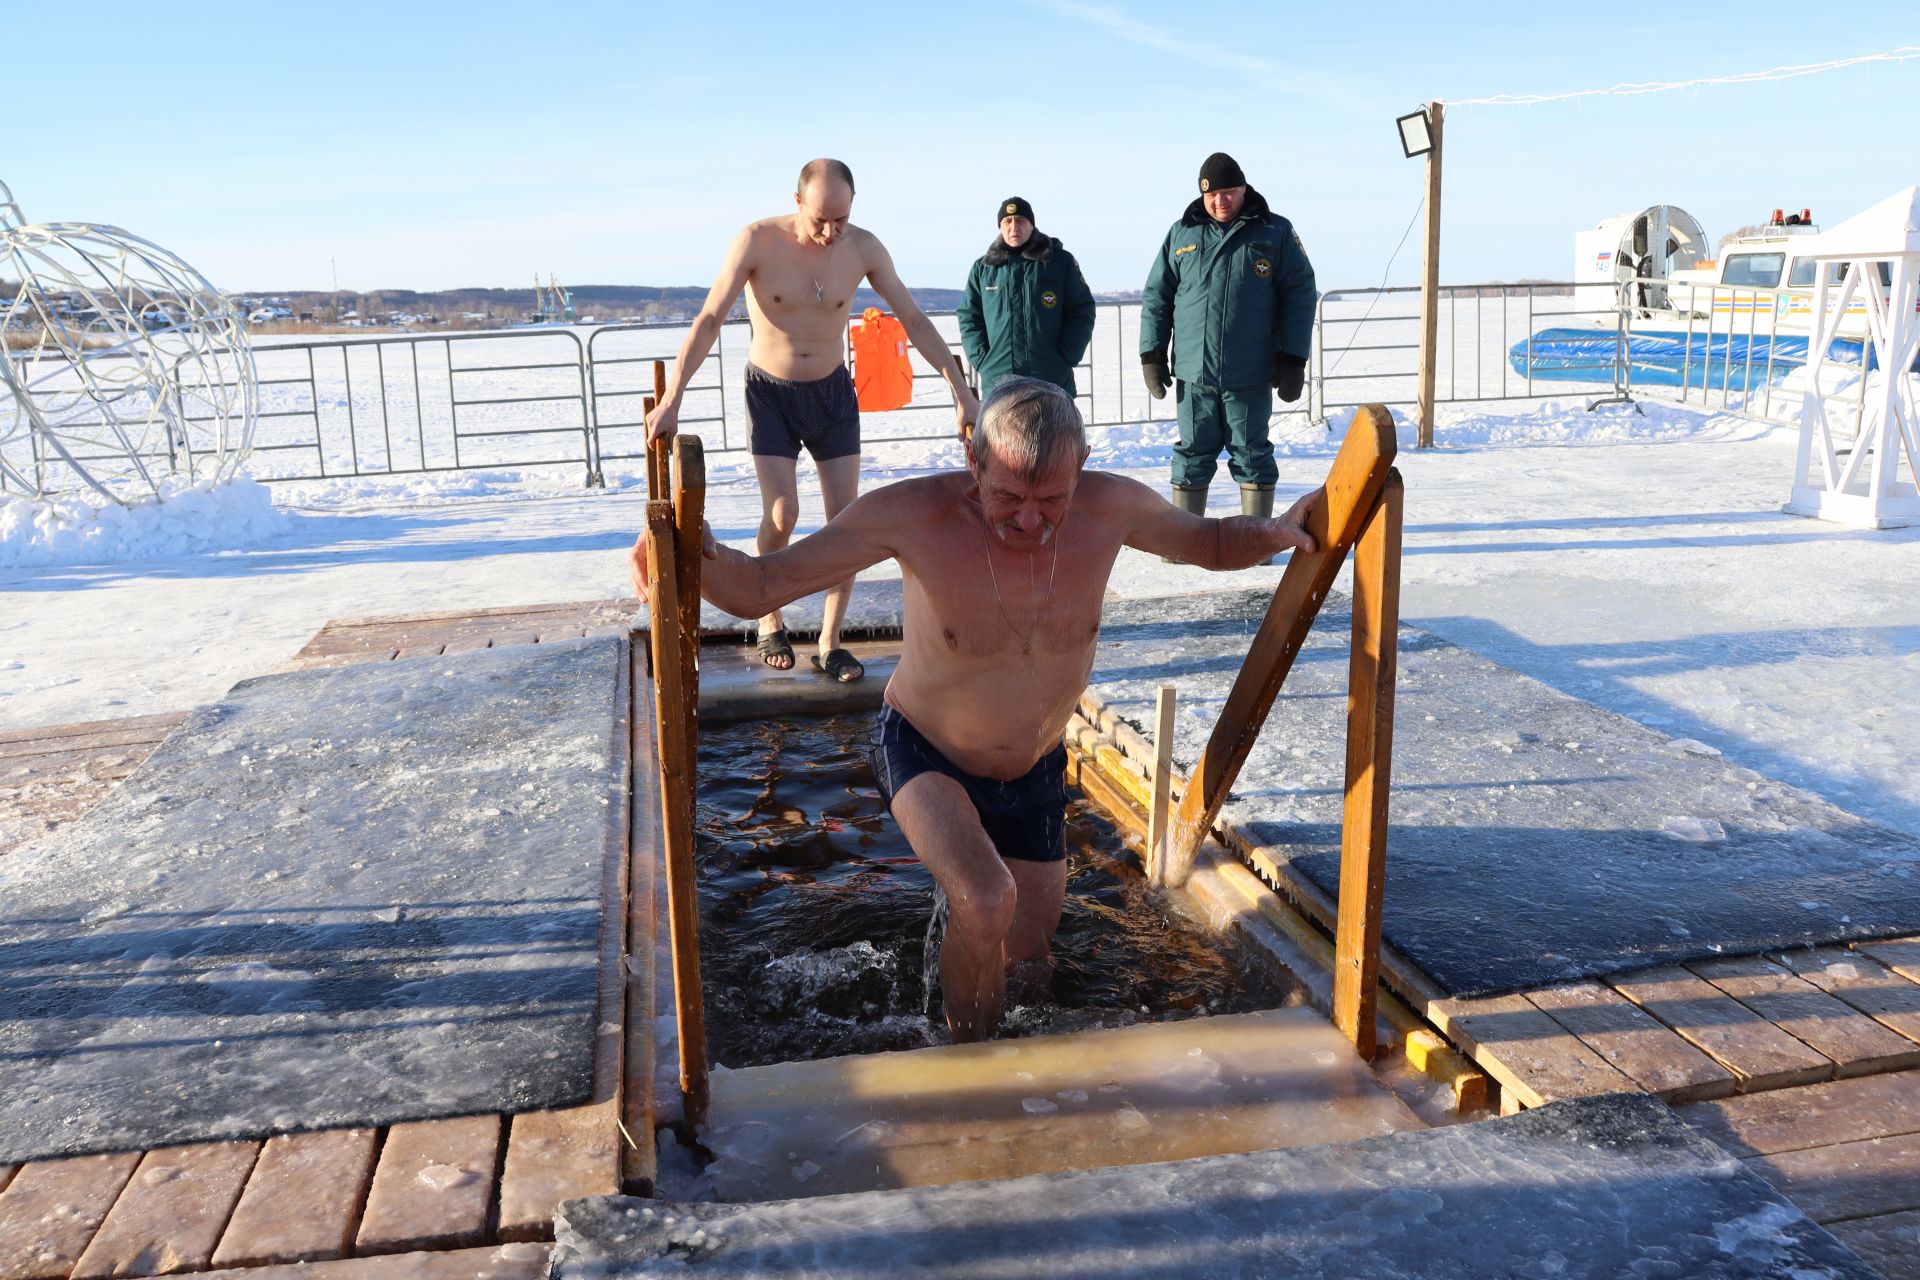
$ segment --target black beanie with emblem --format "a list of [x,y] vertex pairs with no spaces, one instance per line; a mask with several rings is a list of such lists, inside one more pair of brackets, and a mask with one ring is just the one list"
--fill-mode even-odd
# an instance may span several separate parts
[[1199,174],[1199,189],[1203,194],[1215,190],[1246,185],[1246,179],[1240,167],[1232,157],[1222,152],[1215,152],[1204,161]]
[[1025,218],[1030,222],[1035,221],[1032,208],[1028,201],[1023,198],[1015,196],[1000,202],[996,216],[996,226],[1003,218],[1016,216]]

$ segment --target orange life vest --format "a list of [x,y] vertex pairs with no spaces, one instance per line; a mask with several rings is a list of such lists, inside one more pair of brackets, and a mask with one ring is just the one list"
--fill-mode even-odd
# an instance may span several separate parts
[[871,306],[863,311],[860,324],[852,329],[853,372],[859,408],[864,412],[879,412],[901,408],[912,400],[913,374],[907,348],[907,334],[898,319]]

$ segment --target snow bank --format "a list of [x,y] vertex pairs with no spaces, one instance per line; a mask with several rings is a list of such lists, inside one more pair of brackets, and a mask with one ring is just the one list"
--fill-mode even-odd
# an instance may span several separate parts
[[160,558],[253,547],[288,532],[289,517],[274,508],[269,489],[245,475],[223,483],[163,484],[161,500],[127,506],[110,503],[97,507],[76,496],[37,501],[16,497],[0,499],[0,568],[109,563]]

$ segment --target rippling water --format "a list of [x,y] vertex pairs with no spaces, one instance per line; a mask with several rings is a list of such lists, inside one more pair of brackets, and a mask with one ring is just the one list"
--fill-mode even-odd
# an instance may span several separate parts
[[[917,1047],[946,1040],[937,992],[925,980],[935,885],[883,809],[865,753],[870,715],[750,722],[701,728],[698,860],[707,1018],[712,1056],[731,1067]],[[1137,855],[1089,804],[1076,800],[1068,814],[1069,884],[1054,954],[1058,968],[1048,991],[1010,994],[1002,1035],[1018,1035],[1276,1007],[1287,995],[1228,947],[1171,917],[1144,885]]]

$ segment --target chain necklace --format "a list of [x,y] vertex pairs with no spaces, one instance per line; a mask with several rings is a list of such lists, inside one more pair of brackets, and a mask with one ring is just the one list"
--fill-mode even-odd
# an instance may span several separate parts
[[[810,272],[810,281],[815,286],[817,302],[825,303],[824,285],[819,278],[813,277]],[[840,241],[836,239],[830,247],[827,255],[822,265],[822,274],[824,275],[828,273],[833,255],[837,248]]]
[[[991,546],[986,534],[981,535],[997,606],[1006,625],[1021,641],[1021,651],[1024,656],[1032,653],[1032,637],[1051,599],[1059,557],[1059,532],[1056,528],[1053,538],[1054,550],[1047,589],[1032,626],[1024,634],[1015,626],[1006,610],[991,557]],[[1030,587],[1031,583],[1031,559],[1030,555]]]

